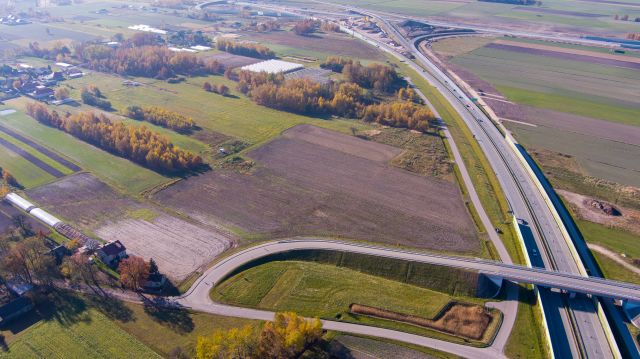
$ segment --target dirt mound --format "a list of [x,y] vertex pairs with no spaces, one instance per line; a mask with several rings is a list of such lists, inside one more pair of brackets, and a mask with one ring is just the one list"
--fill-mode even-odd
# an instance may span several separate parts
[[592,210],[600,212],[610,216],[621,216],[622,214],[617,208],[610,204],[606,202],[601,201],[594,199],[585,199],[585,205]]
[[433,319],[429,319],[412,315],[408,315],[365,305],[352,304],[349,312],[402,322],[425,327],[448,333],[465,337],[470,339],[479,340],[483,337],[485,332],[494,318],[494,315],[487,308],[477,305],[457,303],[452,302],[448,305]]

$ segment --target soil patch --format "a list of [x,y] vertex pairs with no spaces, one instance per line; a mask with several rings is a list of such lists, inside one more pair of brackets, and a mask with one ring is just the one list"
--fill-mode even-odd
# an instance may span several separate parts
[[640,69],[640,62],[630,61],[624,61],[608,57],[597,56],[589,54],[590,55],[576,53],[576,50],[566,51],[560,51],[555,48],[551,49],[538,47],[514,45],[494,42],[485,46],[487,48],[529,54],[533,55],[558,58],[559,59],[584,62],[588,63],[626,68],[637,70]]
[[342,237],[456,252],[476,252],[480,249],[473,225],[456,185],[432,178],[416,175],[387,164],[401,150],[391,147],[303,124],[287,131],[279,138],[249,153],[258,164],[252,174],[242,174],[232,170],[218,170],[188,179],[155,194],[153,198],[161,203],[178,209],[194,218],[211,223],[222,221],[258,236],[271,237],[287,237],[299,235],[312,235]]
[[207,60],[215,60],[223,64],[225,68],[235,68],[253,64],[263,61],[264,60],[227,53],[215,53],[217,54],[205,55],[201,56]]
[[[374,48],[364,43],[339,34],[322,34],[318,36],[299,36],[287,31],[274,31],[276,32],[258,33],[252,33],[248,35],[253,41],[272,43],[285,46],[330,54],[336,56],[343,56],[371,60],[384,60],[384,57]],[[291,55],[297,55],[293,52]]]
[[[556,190],[569,204],[573,210],[578,216],[578,218],[589,221],[609,226],[621,228],[630,232],[640,235],[640,211],[635,209],[627,208],[616,205],[614,206],[605,201],[586,196],[572,192],[563,190]],[[592,203],[600,203],[606,205],[610,205],[616,209],[620,215],[611,215],[598,208],[599,206],[594,207]]]
[[80,171],[82,169],[73,163],[63,158],[57,154],[37,143],[3,126],[0,126],[0,130],[6,134],[26,144],[40,152],[74,172]]
[[417,316],[409,315],[404,314],[382,309],[358,304],[352,304],[350,308],[351,313],[371,316],[411,324],[428,328],[475,340],[481,340],[490,323],[495,319],[490,310],[481,306],[475,305],[456,303],[450,303],[433,319],[429,319]]
[[136,201],[114,191],[107,185],[88,173],[80,173],[51,184],[29,191],[29,197],[52,213],[60,216],[84,230],[91,231],[105,241],[119,240],[125,245],[130,253],[156,260],[161,271],[174,280],[181,280],[213,259],[219,254],[234,244],[233,237],[218,228],[189,221],[166,213],[161,209],[146,203]]
[[0,138],[0,145],[13,152],[19,155],[36,166],[54,177],[59,178],[64,177],[64,174],[55,168],[44,162],[30,153],[8,141],[3,138]]

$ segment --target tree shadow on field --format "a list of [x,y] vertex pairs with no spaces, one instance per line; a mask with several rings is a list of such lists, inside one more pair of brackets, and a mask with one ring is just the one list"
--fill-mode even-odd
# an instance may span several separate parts
[[46,321],[55,320],[65,327],[80,322],[90,322],[91,320],[86,302],[80,297],[76,295],[62,291],[54,291],[33,300],[36,304],[37,312],[42,319]]
[[110,319],[123,322],[127,322],[135,320],[135,316],[132,310],[125,305],[124,302],[111,296],[106,295],[104,296],[91,296],[87,298],[88,303]]
[[166,327],[180,334],[184,334],[192,332],[195,326],[190,313],[187,309],[181,307],[162,297],[149,298],[142,296],[143,300],[145,313],[150,316],[153,320]]

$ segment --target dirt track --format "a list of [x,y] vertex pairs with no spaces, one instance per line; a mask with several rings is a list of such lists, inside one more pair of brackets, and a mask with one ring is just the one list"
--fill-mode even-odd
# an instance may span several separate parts
[[299,235],[333,236],[375,241],[448,251],[475,252],[480,249],[474,228],[457,187],[453,184],[431,178],[415,175],[386,163],[399,151],[395,148],[308,126],[298,126],[277,139],[248,154],[258,162],[258,167],[250,176],[229,170],[218,170],[183,181],[155,195],[155,199],[164,204],[178,209],[194,218],[211,223],[222,222],[265,237],[287,237]]

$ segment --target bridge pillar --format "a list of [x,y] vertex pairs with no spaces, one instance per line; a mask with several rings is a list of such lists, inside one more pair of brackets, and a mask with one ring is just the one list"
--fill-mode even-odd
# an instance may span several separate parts
[[624,312],[627,316],[629,320],[635,327],[640,328],[640,302],[626,300],[622,300],[622,307]]
[[485,298],[492,298],[496,297],[499,293],[502,287],[504,279],[500,277],[490,275],[486,275],[481,273],[478,279],[476,294],[478,297]]

